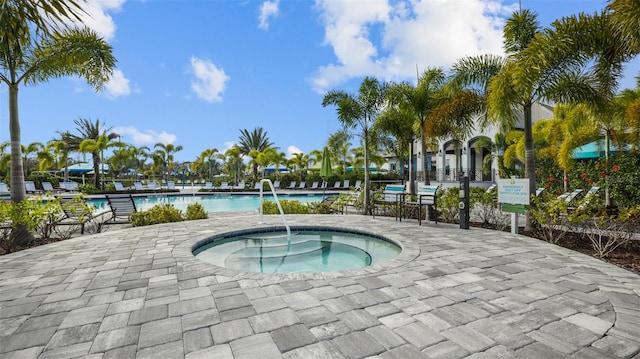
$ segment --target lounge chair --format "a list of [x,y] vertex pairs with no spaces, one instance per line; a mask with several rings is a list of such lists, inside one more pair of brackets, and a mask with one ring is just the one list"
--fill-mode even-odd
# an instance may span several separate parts
[[253,189],[256,190],[258,190],[259,191],[262,186],[260,181],[257,181],[254,185]]
[[2,182],[0,182],[0,196],[5,196],[10,195],[10,191],[7,184]]
[[295,189],[296,187],[297,181],[292,181],[287,189]]
[[106,195],[107,201],[111,211],[111,218],[103,223],[107,224],[121,224],[130,222],[130,216],[138,211],[137,210],[132,194],[127,195]]
[[313,185],[309,188],[313,190],[314,190],[318,189],[319,183],[318,181],[315,181],[311,184]]
[[277,181],[273,182],[273,187],[274,191],[275,189],[279,189],[280,185],[280,181],[279,180],[275,180]]
[[228,182],[222,182],[219,189],[222,190],[227,190],[229,189]]
[[[577,209],[581,210],[586,209],[589,204],[598,193],[601,187],[593,186],[585,195],[583,199],[579,201]],[[569,210],[572,210],[576,208],[574,208],[569,208]]]
[[356,180],[355,184],[354,186],[356,190],[362,189],[361,188],[362,181],[360,180]]
[[125,191],[126,189],[122,184],[121,182],[113,182],[114,187],[116,191]]
[[73,181],[68,181],[64,182],[61,182],[60,185],[61,188],[68,192],[72,192],[77,191],[78,187],[78,183]]
[[203,188],[206,190],[213,190],[213,183],[211,182],[206,182]]
[[335,189],[340,189],[341,183],[340,181],[336,181],[333,187]]
[[569,204],[575,200],[577,199],[577,197],[584,191],[581,189],[576,189],[571,192],[566,192],[557,197],[560,199],[564,199],[567,204]]
[[171,190],[175,190],[176,189],[175,186],[175,182],[173,181],[167,181],[167,189]]
[[147,185],[147,189],[150,190],[154,191],[158,190],[157,184],[154,182],[149,182]]
[[44,191],[46,192],[53,193],[57,191],[53,188],[53,186],[51,182],[50,182],[43,182],[41,183]]
[[239,190],[244,190],[245,188],[245,183],[244,181],[240,181],[235,187],[234,185],[234,189]]
[[98,219],[108,214],[108,212],[93,213],[93,208],[89,206],[81,196],[66,197],[63,196],[57,197],[60,201],[63,212],[63,217],[55,223],[55,225],[76,226],[80,226],[80,233],[84,234],[86,224]]
[[536,189],[536,195],[534,196],[538,197],[544,192],[545,188],[543,187],[539,188]]
[[324,191],[325,190],[328,188],[328,183],[327,181],[323,181],[321,187]]
[[299,184],[298,189],[301,190],[302,190],[306,188],[306,183],[307,182],[303,181]]
[[31,193],[35,194],[39,192],[36,188],[35,183],[32,181],[25,181],[24,184],[26,193]]
[[143,191],[145,190],[143,184],[140,182],[134,182],[134,189],[137,191]]
[[343,182],[343,184],[342,188],[345,189],[349,189],[350,187],[350,180],[346,179]]

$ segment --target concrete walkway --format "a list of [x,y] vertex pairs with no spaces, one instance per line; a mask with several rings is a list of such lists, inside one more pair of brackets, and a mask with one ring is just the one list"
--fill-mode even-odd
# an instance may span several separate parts
[[[404,246],[400,257],[370,268],[320,274],[268,274],[241,272],[203,264],[191,255],[191,245],[214,234],[239,229],[262,226],[256,213],[213,214],[212,219],[138,228],[117,229],[95,235],[81,237],[0,257],[0,358],[18,358],[292,358],[640,358],[640,276],[592,258],[530,238],[482,229],[461,230],[448,224],[418,224],[414,221],[397,222],[392,218],[332,215],[288,216],[291,225],[326,225],[356,229],[384,235]],[[267,216],[268,225],[282,225],[279,217]]]

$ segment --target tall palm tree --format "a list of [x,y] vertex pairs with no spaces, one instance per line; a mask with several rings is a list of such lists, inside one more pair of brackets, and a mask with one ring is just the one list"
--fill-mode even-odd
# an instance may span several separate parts
[[156,143],[154,146],[156,155],[162,159],[163,179],[168,180],[165,176],[168,175],[168,172],[172,172],[175,167],[174,154],[182,150],[183,150],[183,146],[179,145],[178,146],[171,144]]
[[[93,168],[96,175],[94,179],[94,184],[95,188],[101,188],[101,183],[99,173],[101,173],[100,164],[102,161],[102,146],[111,145],[111,141],[117,138],[118,134],[112,132],[112,127],[106,128],[104,123],[97,119],[93,122],[87,119],[82,118],[74,120],[78,134],[73,134],[69,132],[65,132],[61,134],[62,140],[68,144],[71,151],[83,152],[80,148],[82,142],[86,140],[93,140],[97,144],[85,147],[93,149],[90,151],[83,151],[91,154],[93,163]],[[98,146],[97,141],[102,141]],[[105,139],[100,140],[104,135]]]
[[23,0],[3,1],[0,11],[0,65],[2,69],[0,80],[8,85],[11,150],[11,198],[15,203],[25,199],[24,176],[21,159],[20,136],[20,124],[18,110],[18,89],[21,84],[33,85],[54,78],[70,75],[79,75],[97,90],[101,90],[103,86],[108,80],[116,61],[112,54],[112,48],[94,32],[86,28],[63,29],[59,31],[52,27],[51,19],[63,20],[71,17],[77,19],[80,10],[77,2],[56,0],[37,2]]
[[100,188],[104,190],[104,172],[102,164],[104,161],[104,151],[109,148],[114,147],[122,147],[123,143],[119,142],[113,141],[118,135],[112,136],[102,133],[104,134],[99,135],[97,139],[91,138],[86,139],[81,142],[78,149],[83,153],[91,153],[93,158],[93,162],[95,177],[95,182],[96,188]]
[[240,180],[240,176],[242,164],[242,153],[240,147],[236,145],[226,150],[224,154],[225,158],[225,163],[230,174],[234,176],[235,181],[236,185]]
[[[268,148],[273,146],[273,144],[268,138],[267,132],[262,127],[258,127],[250,132],[246,129],[240,130],[240,134],[238,146],[240,150],[242,155],[249,156],[250,151],[255,150],[261,152]],[[257,178],[258,165],[254,162],[252,167],[253,173],[254,178]]]
[[24,173],[25,179],[28,175],[28,167],[29,155],[32,154],[36,154],[42,151],[45,147],[42,143],[38,142],[33,142],[28,145],[23,145],[21,146],[21,150],[23,154],[23,159]]
[[309,163],[309,156],[303,153],[295,153],[292,155],[294,156],[289,159],[289,162],[298,174],[299,177],[299,181],[302,181],[304,170],[308,167]]
[[337,90],[332,90],[325,94],[322,104],[325,107],[331,105],[336,106],[337,115],[339,120],[345,128],[354,129],[359,129],[363,147],[365,148],[364,159],[365,172],[364,185],[364,213],[370,213],[370,182],[369,159],[370,131],[371,127],[382,111],[385,103],[385,95],[387,87],[386,83],[380,83],[376,78],[370,77],[366,77],[361,84],[359,90],[358,95],[350,94],[346,92]]

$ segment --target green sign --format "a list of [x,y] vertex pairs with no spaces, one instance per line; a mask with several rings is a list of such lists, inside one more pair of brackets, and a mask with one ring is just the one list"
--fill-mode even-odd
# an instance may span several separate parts
[[503,203],[501,207],[502,211],[505,212],[509,212],[523,214],[525,213],[525,206],[521,204],[509,204]]

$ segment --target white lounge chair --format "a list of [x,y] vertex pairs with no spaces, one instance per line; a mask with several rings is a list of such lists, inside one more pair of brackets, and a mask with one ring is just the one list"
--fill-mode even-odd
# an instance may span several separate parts
[[314,190],[317,189],[318,189],[319,183],[318,181],[315,181],[311,184],[313,185],[309,188]]
[[114,187],[116,191],[124,191],[126,190],[124,186],[123,186],[121,182],[113,182]]
[[244,190],[245,188],[245,182],[243,181],[239,181],[241,182],[238,182],[237,186],[234,187],[234,189],[240,190]]
[[137,191],[143,191],[144,189],[143,184],[140,182],[134,182],[134,189]]
[[295,189],[296,187],[297,181],[292,181],[287,189]]
[[222,190],[227,190],[229,189],[228,182],[222,182],[219,189]]
[[171,190],[175,190],[175,182],[173,181],[167,181],[167,189]]
[[32,181],[25,181],[24,184],[26,193],[32,193],[34,194],[39,192],[36,188],[35,183]]
[[302,181],[298,187],[298,189],[300,189],[301,190],[306,188],[306,182],[304,181]]

